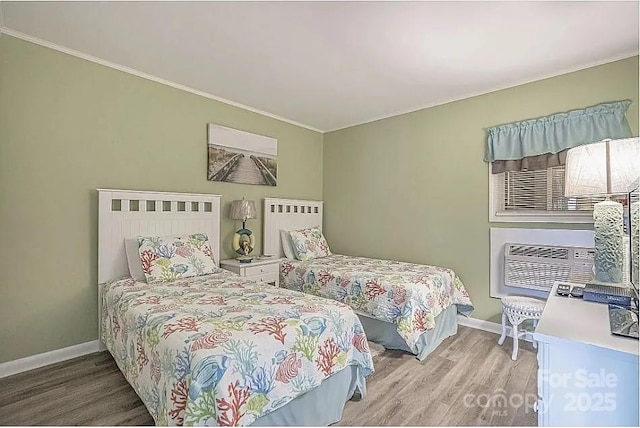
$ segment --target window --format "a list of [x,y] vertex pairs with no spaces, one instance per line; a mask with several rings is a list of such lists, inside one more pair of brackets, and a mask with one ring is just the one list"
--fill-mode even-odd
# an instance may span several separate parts
[[[563,157],[573,148],[610,139],[626,139],[632,136],[625,114],[632,101],[624,100],[589,107],[501,125],[489,128],[484,159],[496,171],[510,171],[505,173],[489,175],[489,220],[495,222],[541,222],[592,223],[592,206],[603,198],[587,197],[564,197],[565,161]],[[526,168],[530,171],[519,171]],[[632,163],[630,158],[627,163]]]
[[503,222],[576,222],[588,223],[592,222],[592,210],[594,204],[604,199],[603,197],[564,197],[564,166],[556,166],[545,170],[527,171],[512,171],[495,174],[489,174],[490,192],[490,221]]

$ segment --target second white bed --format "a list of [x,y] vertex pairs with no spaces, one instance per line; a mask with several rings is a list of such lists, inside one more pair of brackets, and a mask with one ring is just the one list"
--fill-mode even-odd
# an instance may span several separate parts
[[[348,304],[359,314],[368,338],[390,349],[401,349],[415,354],[419,359],[423,359],[445,339],[457,333],[457,314],[470,315],[474,308],[465,287],[454,271],[448,268],[335,254],[306,261],[287,259],[281,263],[281,285],[287,288],[332,299]],[[285,255],[280,240],[281,231],[322,226],[322,201],[265,199],[264,252],[280,256]]]

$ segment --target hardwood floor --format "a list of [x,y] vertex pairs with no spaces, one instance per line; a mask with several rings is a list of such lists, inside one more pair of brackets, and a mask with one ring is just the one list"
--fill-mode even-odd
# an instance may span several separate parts
[[[511,340],[507,339],[502,347],[497,345],[498,335],[461,326],[457,335],[446,340],[424,361],[420,362],[410,355],[399,351],[386,351],[374,358],[375,372],[367,381],[367,395],[363,401],[347,403],[342,420],[337,425],[343,426],[358,425],[427,425],[507,425],[536,426],[537,418],[531,407],[536,394],[536,357],[531,345],[522,341],[517,362],[510,361]],[[142,403],[122,375],[107,351],[86,356],[5,378],[0,380],[0,425],[152,425],[153,421]],[[499,407],[499,402],[490,402],[493,397],[506,396],[507,406]]]
[[[533,403],[537,398],[537,364],[535,351],[530,343],[521,341],[517,362],[511,360],[512,341],[509,337],[502,346],[497,345],[498,335],[460,326],[458,335],[445,341],[421,363],[411,355],[397,351],[386,351],[374,359],[375,372],[367,381],[367,394],[364,400],[357,402],[347,402],[342,419],[337,425],[348,426],[454,426],[463,425],[482,426],[537,426],[537,414],[532,410]],[[506,406],[499,407],[501,395],[508,400]],[[520,398],[527,401],[521,405]]]

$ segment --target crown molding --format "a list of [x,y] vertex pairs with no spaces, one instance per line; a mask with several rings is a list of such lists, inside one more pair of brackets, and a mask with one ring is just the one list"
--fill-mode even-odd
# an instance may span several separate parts
[[129,74],[167,86],[209,99],[242,109],[319,133],[324,133],[324,131],[271,113],[264,111],[230,100],[172,81],[156,76],[125,66],[72,49],[17,31],[4,27],[0,27],[0,36],[4,34],[51,49],[91,62],[95,63]]
[[4,34],[64,53],[126,73],[203,97],[252,112],[306,129],[323,134],[334,132],[410,113],[499,91],[571,73],[633,57],[639,54],[638,49],[579,66],[567,68],[556,72],[518,81],[510,84],[493,87],[487,90],[472,92],[457,97],[444,99],[407,109],[342,126],[333,129],[323,130],[236,102],[165,79],[72,49],[17,31],[4,27],[0,25],[0,36]]

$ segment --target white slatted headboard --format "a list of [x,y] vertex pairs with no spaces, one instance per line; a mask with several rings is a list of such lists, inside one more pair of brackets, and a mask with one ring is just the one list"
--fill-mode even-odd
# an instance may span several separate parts
[[98,282],[103,283],[109,280],[128,275],[129,273],[124,246],[124,239],[137,236],[155,236],[182,235],[194,233],[204,233],[208,235],[216,263],[219,263],[220,219],[220,195],[136,191],[99,189],[99,193],[98,270]]
[[99,199],[98,258],[98,282],[99,286],[98,303],[98,324],[100,333],[102,289],[101,283],[129,275],[124,242],[125,238],[140,236],[155,236],[182,235],[196,233],[207,233],[216,263],[220,262],[220,195],[138,191],[124,190],[98,189]]
[[264,215],[263,248],[263,254],[272,254],[278,257],[284,257],[280,237],[280,230],[292,230],[319,226],[322,230],[323,210],[323,201],[302,200],[288,199],[264,198]]

